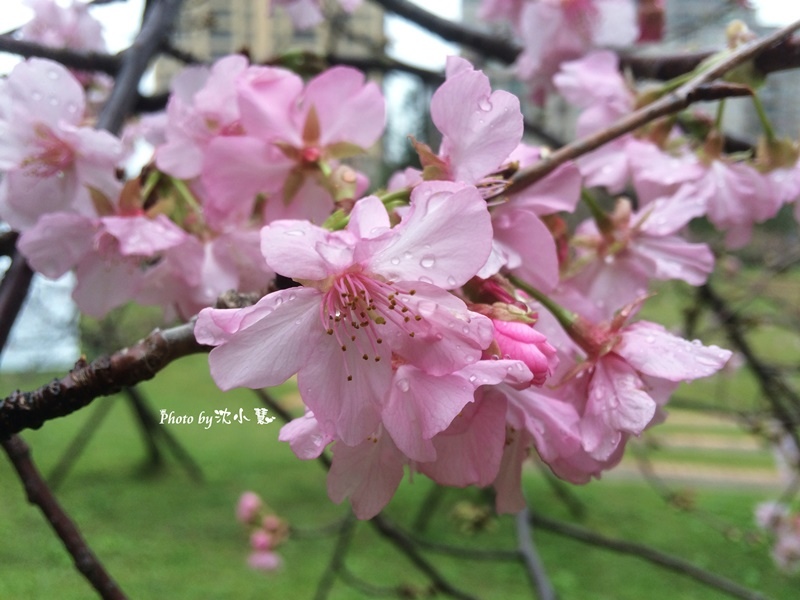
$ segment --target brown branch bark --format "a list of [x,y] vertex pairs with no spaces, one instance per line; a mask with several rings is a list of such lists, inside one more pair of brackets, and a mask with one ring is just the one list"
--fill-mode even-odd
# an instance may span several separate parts
[[193,323],[161,331],[157,330],[136,344],[111,355],[101,357],[88,364],[81,359],[67,375],[31,392],[16,391],[0,402],[0,440],[25,429],[36,429],[49,420],[67,415],[91,403],[95,398],[114,394],[126,386],[131,386],[151,378],[175,359],[194,353],[205,352],[211,349],[196,342],[193,332]]
[[101,598],[108,600],[124,600],[126,597],[105,569],[86,543],[77,527],[60,506],[31,459],[30,450],[26,443],[16,435],[0,442],[8,455],[24,486],[29,502],[39,507],[45,517],[62,541],[72,557],[76,568],[90,582]]

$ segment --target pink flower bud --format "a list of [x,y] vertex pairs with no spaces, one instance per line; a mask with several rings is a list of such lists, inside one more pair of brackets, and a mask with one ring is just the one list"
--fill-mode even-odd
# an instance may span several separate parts
[[268,551],[257,551],[250,554],[248,558],[248,566],[253,569],[267,571],[274,571],[282,566],[282,560],[278,554]]
[[236,516],[237,520],[243,523],[249,523],[254,520],[262,506],[262,501],[259,495],[254,492],[249,491],[243,493],[240,498],[236,508]]
[[273,549],[275,540],[273,535],[261,529],[257,529],[251,534],[250,541],[252,549],[256,551],[267,551]]
[[547,342],[547,337],[537,331],[529,324],[520,322],[493,320],[495,331],[494,337],[503,357],[519,360],[526,364],[534,375],[533,384],[539,386],[543,385],[547,377],[558,366],[558,359],[556,355],[556,349]]
[[282,528],[282,522],[280,518],[275,515],[270,514],[264,517],[262,521],[262,525],[263,529],[269,532],[273,533],[277,531]]

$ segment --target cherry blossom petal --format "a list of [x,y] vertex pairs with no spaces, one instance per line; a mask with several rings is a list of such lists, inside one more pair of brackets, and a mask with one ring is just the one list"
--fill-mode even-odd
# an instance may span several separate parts
[[488,77],[480,71],[470,70],[461,70],[443,83],[434,94],[431,101],[431,119],[444,136],[440,153],[448,158],[456,181],[475,183],[501,165],[522,139],[523,120],[518,97],[501,90],[492,92]]
[[262,316],[260,320],[234,335],[225,343],[215,348],[209,355],[209,363],[212,377],[223,391],[238,387],[262,388],[281,384],[305,365],[314,349],[322,342],[324,332],[319,325],[319,312],[320,292],[311,288],[300,288],[275,292],[264,299],[263,307],[270,306],[272,311]]
[[340,233],[333,233],[304,221],[296,220],[281,220],[272,223],[261,230],[261,249],[268,265],[277,272],[292,279],[318,281],[324,279],[338,270],[346,268],[352,261],[353,255],[352,247]]
[[385,123],[385,102],[379,88],[372,82],[365,82],[365,77],[362,72],[349,67],[339,66],[328,69],[311,80],[306,87],[303,100],[304,113],[313,106],[319,119],[320,131],[320,146],[326,146],[339,142],[346,141],[365,149],[371,147],[382,133]]
[[445,289],[451,289],[462,285],[477,273],[488,257],[491,250],[492,231],[491,220],[485,203],[475,187],[449,182],[424,182],[413,189],[411,196],[411,209],[403,220],[394,230],[397,234],[389,244],[382,244],[369,261],[369,269],[391,280],[418,281],[434,284]]
[[396,371],[388,397],[381,414],[383,424],[400,450],[411,459],[425,462],[435,460],[436,453],[430,439],[436,434],[446,429],[463,408],[474,399],[474,388],[466,379],[454,374],[439,376],[432,376],[410,365],[402,365]]
[[704,346],[698,342],[691,342],[671,334],[661,325],[654,323],[641,321],[630,325],[623,329],[620,341],[614,348],[614,352],[625,359],[629,364],[642,373],[676,382],[695,379],[712,375],[724,367],[733,353],[715,346]]
[[404,458],[393,442],[390,436],[383,433],[352,448],[339,442],[333,445],[333,459],[327,482],[328,494],[332,501],[339,503],[349,496],[355,515],[360,519],[369,519],[379,513],[389,502],[403,478]]
[[327,445],[333,441],[334,437],[322,431],[313,413],[309,411],[299,418],[294,419],[280,429],[279,440],[288,443],[295,454],[300,458],[306,460],[317,458],[321,455]]
[[436,452],[435,462],[419,463],[417,469],[441,485],[462,487],[473,485],[484,487],[492,483],[497,476],[501,461],[506,437],[505,419],[506,411],[505,396],[488,388],[477,393],[475,402],[466,405],[461,413],[456,416],[448,429],[432,439]]

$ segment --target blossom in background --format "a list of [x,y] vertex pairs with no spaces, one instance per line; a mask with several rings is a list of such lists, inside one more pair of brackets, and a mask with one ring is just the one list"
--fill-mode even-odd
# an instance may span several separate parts
[[0,107],[0,172],[5,172],[0,187],[0,217],[16,229],[23,230],[32,227],[40,216],[49,212],[66,211],[89,216],[96,215],[95,201],[114,201],[123,187],[116,178],[115,169],[122,157],[121,141],[107,132],[83,126],[85,103],[83,88],[69,71],[54,61],[33,58],[16,65],[8,77],[0,82],[0,93],[4,97]]
[[530,85],[532,99],[539,104],[543,103],[547,93],[553,89],[552,78],[564,62],[579,58],[595,47],[607,46],[620,47],[633,43],[638,37],[635,3],[631,0],[541,0],[526,3],[522,9],[518,26],[523,48],[515,64],[517,76]]
[[[322,0],[275,0],[271,4],[272,7],[277,6],[281,6],[288,14],[291,19],[295,29],[302,30],[313,28],[324,20],[324,16],[321,4]],[[346,12],[351,13],[360,5],[362,0],[338,0],[339,6]]]

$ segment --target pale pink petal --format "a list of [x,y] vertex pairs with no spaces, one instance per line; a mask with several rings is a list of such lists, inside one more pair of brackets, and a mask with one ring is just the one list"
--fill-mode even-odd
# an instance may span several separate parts
[[505,267],[541,291],[546,293],[555,288],[559,281],[559,264],[555,240],[546,225],[534,214],[528,210],[518,209],[511,205],[496,208],[492,219],[495,243],[500,246],[501,252],[505,257]]
[[348,142],[365,149],[373,145],[382,134],[385,123],[385,101],[377,85],[371,82],[365,82],[364,73],[350,67],[338,66],[327,70],[307,83],[303,99],[303,111],[304,115],[313,105],[319,118],[320,132],[320,145],[324,147],[339,142]]
[[142,273],[136,261],[121,260],[120,258],[108,259],[97,253],[92,252],[86,255],[77,267],[76,272],[77,283],[72,296],[81,312],[95,318],[102,318],[111,310],[133,299],[142,278]]
[[307,364],[309,357],[325,336],[319,322],[319,311],[320,293],[312,288],[299,288],[276,292],[268,296],[272,311],[262,316],[260,320],[234,335],[225,343],[212,350],[209,356],[211,374],[218,386],[224,390],[240,387],[262,388],[281,384]]
[[431,439],[436,434],[446,429],[463,408],[474,399],[474,389],[467,379],[454,374],[439,376],[430,375],[410,365],[402,365],[396,370],[388,397],[381,413],[382,423],[400,450],[412,460],[427,462],[434,460],[436,455]]
[[431,101],[431,119],[444,136],[439,154],[448,158],[455,180],[473,184],[498,168],[507,158],[521,140],[523,129],[523,120],[518,98],[507,92],[500,90],[493,92],[487,76],[481,72],[473,70],[461,70],[445,81],[434,94]]
[[203,164],[202,181],[208,193],[208,201],[205,208],[214,219],[226,222],[240,222],[247,219],[252,214],[257,194],[278,192],[282,187],[294,163],[285,156],[274,146],[258,139],[241,136],[217,137],[208,145]]
[[354,342],[347,351],[342,351],[339,341],[332,335],[326,335],[319,323],[319,313],[316,312],[317,325],[320,329],[322,339],[316,342],[309,358],[305,360],[298,374],[298,386],[304,402],[313,412],[322,429],[333,433],[347,445],[358,445],[378,428],[380,405],[388,395],[391,382],[391,358],[388,348],[381,348],[375,351],[380,361],[361,353]]
[[68,213],[50,213],[42,216],[34,227],[23,233],[18,242],[17,247],[34,270],[50,278],[58,278],[71,269],[91,250],[97,226],[92,220],[82,216]]
[[9,75],[7,81],[9,93],[25,104],[25,110],[30,114],[34,115],[37,122],[44,123],[52,129],[59,128],[61,122],[78,126],[83,117],[85,104],[83,88],[71,73],[60,64],[46,59],[32,58],[16,65]]
[[188,237],[187,233],[176,225],[164,215],[158,215],[152,219],[143,216],[127,217],[105,217],[101,219],[104,229],[119,241],[119,252],[124,256],[130,255],[151,256],[158,252],[181,244]]
[[671,334],[660,324],[642,321],[630,325],[622,329],[620,342],[614,347],[614,352],[625,359],[629,364],[642,373],[676,382],[690,380],[710,376],[724,367],[733,353],[715,346],[704,346],[698,342],[691,342]]
[[492,230],[491,219],[485,203],[476,188],[448,182],[424,182],[413,189],[411,196],[411,209],[403,220],[394,230],[397,235],[373,255],[369,264],[371,270],[391,280],[416,281],[431,283],[446,289],[451,289],[462,285],[477,273],[488,257],[491,250]]
[[606,355],[596,363],[589,386],[587,403],[581,424],[581,430],[584,449],[594,458],[601,460],[607,460],[622,441],[622,433],[638,435],[643,431],[655,414],[656,403],[644,390],[644,384],[631,366],[620,358],[612,355]]
[[350,231],[356,236],[363,239],[374,238],[387,232],[391,225],[387,211],[380,199],[375,196],[370,196],[357,201],[351,212],[347,228]]
[[306,412],[303,416],[292,420],[280,429],[279,440],[288,443],[295,454],[301,459],[308,460],[319,457],[327,445],[333,441],[334,437],[324,432],[320,427],[312,412]]
[[403,467],[405,460],[389,436],[383,433],[365,441],[354,447],[347,446],[338,441],[333,448],[333,461],[328,477],[328,494],[332,501],[339,503],[349,496],[355,515],[360,519],[369,519],[379,513],[390,500],[403,478]]
[[293,120],[292,113],[303,87],[302,78],[286,70],[270,67],[251,67],[238,80],[237,89],[242,124],[246,133],[264,140],[280,140],[296,147],[302,147],[302,124]]
[[410,296],[410,283],[396,286],[403,294],[400,299],[410,308],[410,314],[421,317],[419,321],[411,320],[408,325],[415,335],[399,330],[392,344],[393,350],[408,362],[434,375],[444,375],[460,369],[479,360],[483,349],[491,343],[493,328],[490,320],[482,315],[468,311],[459,298],[437,287],[421,283],[413,284],[416,293]]
[[448,429],[432,439],[436,452],[436,461],[416,464],[417,469],[441,485],[464,487],[470,485],[485,487],[494,481],[498,473],[506,439],[505,417],[506,413],[506,402],[503,395],[487,388],[476,393],[476,401],[465,406],[462,412],[456,416]]
[[353,256],[352,245],[348,243],[340,233],[330,232],[305,221],[293,220],[281,220],[272,223],[261,230],[261,249],[268,265],[282,275],[298,280],[321,280],[351,265]]
[[674,279],[679,279],[695,286],[704,284],[714,268],[714,254],[706,244],[696,244],[690,243],[677,236],[665,236],[663,237],[643,237],[637,240],[631,251],[638,260],[643,260],[653,277],[663,280]]

